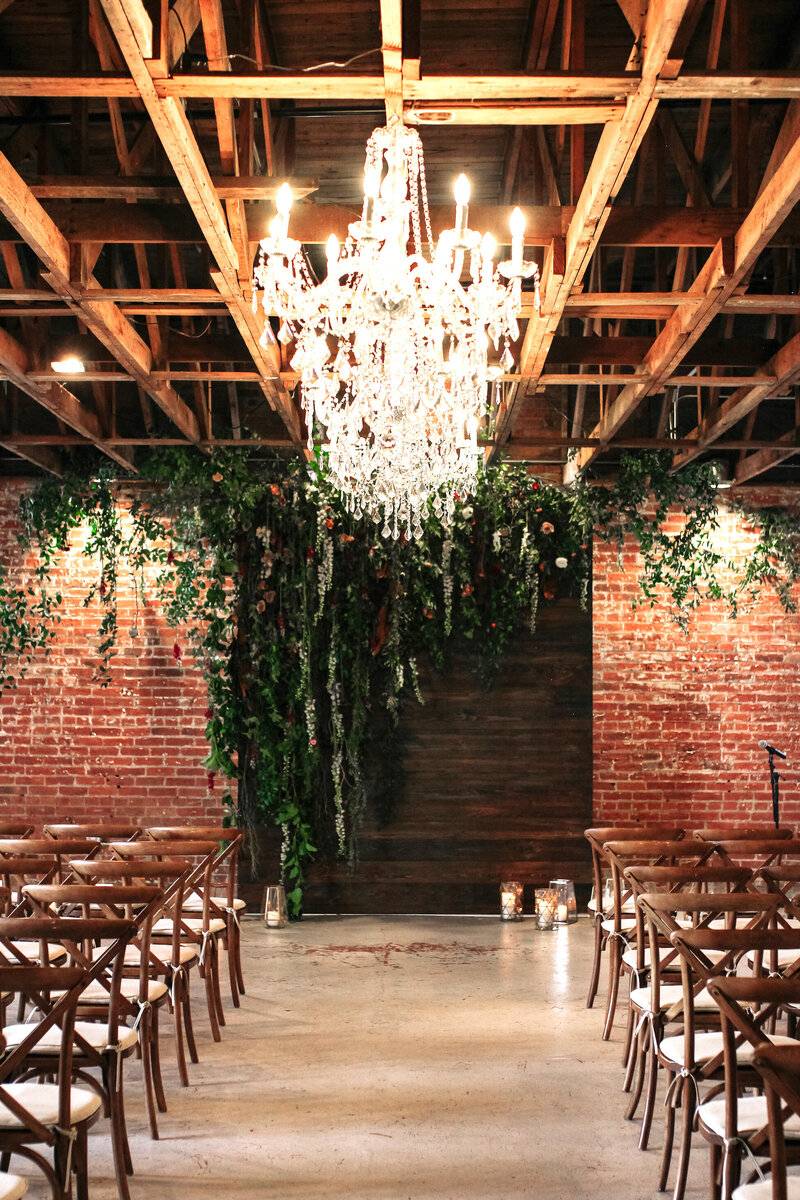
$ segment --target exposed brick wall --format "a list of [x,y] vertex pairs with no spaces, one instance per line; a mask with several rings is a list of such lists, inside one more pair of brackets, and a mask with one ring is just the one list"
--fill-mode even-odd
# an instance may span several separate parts
[[[176,636],[153,607],[138,610],[136,640],[129,636],[135,611],[130,580],[120,578],[119,655],[114,661],[108,688],[101,688],[91,679],[96,662],[96,630],[101,618],[99,600],[83,609],[82,600],[90,583],[98,581],[98,565],[77,552],[82,538],[76,530],[56,582],[64,595],[61,624],[48,659],[39,654],[16,691],[8,691],[0,697],[0,818],[23,815],[38,825],[47,821],[96,821],[114,817],[154,824],[220,817],[219,793],[209,791],[202,761],[208,752],[204,734],[205,689],[200,671],[187,657],[178,665],[172,655]],[[0,554],[4,563],[18,556],[16,515],[22,483],[5,483],[0,490]]]
[[[719,609],[705,603],[693,619],[686,637],[661,608],[631,611],[630,603],[636,593],[637,557],[631,546],[623,551],[624,572],[618,568],[616,546],[594,546],[593,617],[594,695],[594,818],[597,824],[661,818],[691,824],[772,820],[766,753],[756,745],[761,738],[789,752],[789,760],[781,766],[781,821],[795,825],[800,823],[797,764],[800,742],[800,615],[786,616],[773,596],[762,596],[754,608],[729,621]],[[718,535],[727,552],[745,556],[752,538],[738,518],[726,514]],[[775,504],[789,499],[786,495],[762,493],[758,502]]]

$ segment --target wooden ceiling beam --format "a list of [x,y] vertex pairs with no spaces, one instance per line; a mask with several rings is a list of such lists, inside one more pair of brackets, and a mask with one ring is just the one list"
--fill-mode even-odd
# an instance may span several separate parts
[[49,474],[60,477],[64,474],[64,470],[61,457],[57,451],[44,446],[40,446],[20,444],[14,436],[6,437],[0,436],[0,447],[10,451],[18,457],[39,468]]
[[[629,96],[637,90],[641,80],[637,73],[596,75],[588,72],[550,71],[527,75],[513,73],[498,75],[431,75],[402,81],[405,103],[441,103],[474,100],[479,103],[497,99],[524,101],[551,98],[569,99]],[[329,101],[383,101],[385,83],[382,75],[300,73],[270,74],[266,72],[235,73],[228,71],[187,72],[154,79],[160,99],[281,99]],[[717,71],[686,71],[675,77],[656,80],[653,97],[666,100],[737,99],[759,100],[800,98],[800,72],[768,71],[747,74]],[[0,72],[0,94],[10,98],[42,98],[139,99],[136,81],[122,72],[50,75],[30,73]]]
[[[547,103],[539,101],[523,103],[496,102],[481,104],[467,102],[448,104],[446,125],[483,126],[487,125],[540,126],[599,125],[621,118],[625,105],[620,102],[602,102],[577,100]],[[425,125],[426,114],[443,112],[441,108],[434,109],[431,105],[409,103],[404,106],[403,117],[408,124]]]
[[29,361],[26,349],[0,326],[0,370],[15,386],[58,419],[92,443],[105,454],[126,469],[135,470],[132,462],[113,448],[107,441],[97,415],[82,404],[80,400],[58,382],[40,383],[35,382],[28,376]]
[[780,393],[800,380],[800,336],[799,332],[764,365],[763,370],[775,377],[771,381],[738,389],[714,410],[713,419],[705,418],[690,435],[696,442],[695,449],[681,452],[675,456],[674,465],[676,470],[695,458],[759,405],[762,401]]
[[628,97],[622,119],[604,126],[580,196],[566,232],[566,260],[563,276],[559,277],[557,286],[544,293],[542,317],[529,320],[519,357],[521,382],[509,392],[504,411],[498,415],[498,437],[501,442],[512,430],[519,399],[535,386],[544,366],[552,339],[557,331],[570,293],[586,272],[609,214],[609,203],[617,194],[628,173],[657,108],[654,91],[660,73],[667,61],[690,0],[650,0],[644,27],[644,50],[638,87]]
[[[148,393],[184,434],[191,440],[197,440],[199,432],[193,417],[181,399],[168,384],[154,386],[147,376],[152,364],[150,350],[128,321],[114,304],[76,299],[74,286],[71,277],[71,261],[69,244],[42,206],[30,193],[24,182],[4,155],[0,152],[0,211],[34,251],[46,268],[45,278],[73,312],[85,323],[121,364],[137,378]],[[84,282],[90,287],[100,285],[91,277]]]
[[[795,140],[778,163],[771,161],[769,178],[762,186],[755,202],[733,239],[727,239],[716,247],[692,284],[690,292],[698,298],[695,306],[680,306],[669,319],[648,353],[633,382],[626,385],[592,432],[606,446],[633,413],[644,397],[660,389],[666,376],[672,373],[736,289],[748,275],[760,254],[800,198],[800,140]],[[581,450],[569,466],[567,477],[572,478],[591,463],[598,452],[597,447]],[[797,118],[791,105],[786,120],[793,125]],[[685,456],[679,456],[676,467],[688,461]]]
[[[86,243],[167,245],[202,241],[202,235],[192,212],[186,205],[166,204],[133,205],[111,200],[75,203],[56,201],[43,206],[54,219],[67,245]],[[749,210],[745,208],[688,209],[683,207],[619,205],[609,211],[599,238],[600,246],[713,247],[722,238],[735,236]],[[331,231],[344,240],[354,210],[345,206],[298,203],[292,209],[290,221],[291,235],[307,245],[324,245]],[[574,207],[521,205],[526,218],[525,245],[531,247],[548,246],[556,237],[565,235],[575,211]],[[500,246],[509,242],[509,205],[470,205],[470,218],[476,228],[491,232]],[[266,204],[254,206],[249,215],[250,247],[266,234],[275,209]],[[800,213],[792,214],[773,236],[772,245],[800,246]],[[434,237],[452,224],[452,206],[443,205],[430,208]],[[22,239],[9,223],[4,230],[0,221],[0,241]]]
[[240,271],[249,273],[250,263],[241,263],[227,226],[224,213],[182,104],[171,98],[160,98],[147,63],[140,27],[142,20],[148,18],[141,0],[101,0],[106,16],[177,179],[183,190],[218,268],[212,275],[240,332],[251,349],[257,368],[262,372],[264,393],[270,404],[283,419],[298,445],[303,445],[298,412],[283,387],[278,373],[279,357],[274,343],[266,351],[258,345],[263,327],[252,310],[243,289]]
[[[169,177],[157,178],[150,176],[126,177],[93,175],[89,176],[54,176],[29,178],[27,182],[32,195],[40,199],[123,200],[174,202],[185,200],[183,190]],[[234,177],[212,176],[212,185],[220,200],[231,199],[272,202],[282,181],[262,176],[240,176]],[[311,180],[300,178],[287,178],[295,201],[303,199],[317,190],[318,185]]]

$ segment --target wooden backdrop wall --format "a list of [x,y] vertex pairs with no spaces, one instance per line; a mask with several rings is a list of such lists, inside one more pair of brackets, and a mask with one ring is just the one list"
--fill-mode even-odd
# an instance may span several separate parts
[[[465,659],[457,660],[449,674],[440,677],[423,668],[420,676],[425,707],[411,701],[404,712],[404,785],[391,822],[380,830],[375,812],[368,812],[362,836],[360,862],[353,877],[342,864],[318,862],[311,867],[305,898],[307,912],[462,913],[498,912],[500,880],[516,879],[526,884],[526,912],[533,903],[532,888],[561,875],[588,884],[589,863],[583,831],[592,819],[592,666],[591,619],[574,600],[540,608],[535,637],[523,634],[507,656],[493,688],[482,692]],[[263,842],[256,879],[242,889],[256,903],[266,880],[276,872],[277,848],[273,837]]]

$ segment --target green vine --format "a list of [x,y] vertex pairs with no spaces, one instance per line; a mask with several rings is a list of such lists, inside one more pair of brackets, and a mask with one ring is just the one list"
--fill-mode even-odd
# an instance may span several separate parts
[[[614,485],[558,488],[505,464],[487,470],[473,496],[459,499],[450,529],[430,516],[418,541],[384,539],[372,523],[354,521],[326,480],[323,462],[259,460],[231,450],[209,456],[174,448],[155,456],[144,469],[153,486],[131,497],[105,467],[71,480],[43,483],[23,497],[21,549],[38,552],[30,583],[9,582],[10,564],[0,580],[0,680],[12,687],[35,655],[50,648],[61,602],[51,576],[74,531],[81,529],[81,552],[96,561],[97,572],[83,603],[100,605],[97,676],[105,685],[120,638],[116,603],[121,579],[131,578],[138,601],[147,603],[146,578],[175,636],[174,657],[193,656],[203,670],[208,692],[206,769],[210,787],[220,778],[228,819],[250,828],[269,821],[282,830],[281,862],[293,914],[301,913],[305,866],[318,851],[356,861],[359,824],[370,797],[382,822],[388,822],[402,772],[402,707],[419,690],[417,661],[423,653],[441,671],[454,651],[467,651],[482,686],[490,686],[511,638],[535,626],[538,607],[570,594],[586,601],[592,536],[622,545],[632,535],[642,556],[637,604],[664,603],[685,629],[696,606],[708,598],[722,604],[731,616],[769,587],[787,611],[794,611],[794,587],[800,574],[800,522],[786,511],[737,512],[753,529],[754,551],[743,564],[716,547],[722,504],[712,470],[699,464],[672,476],[668,455],[626,457]],[[668,524],[676,509],[682,515],[678,526]]]

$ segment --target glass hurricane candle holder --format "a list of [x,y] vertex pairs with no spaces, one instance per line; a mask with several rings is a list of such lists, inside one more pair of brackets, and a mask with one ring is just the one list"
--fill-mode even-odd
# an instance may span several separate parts
[[268,928],[282,928],[288,924],[288,914],[285,890],[282,885],[275,885],[265,888],[264,909],[264,921]]
[[557,910],[556,923],[561,926],[577,922],[577,908],[574,885],[573,881],[566,879],[550,880],[550,889],[555,891],[557,895]]
[[523,920],[523,884],[513,881],[501,883],[500,893],[501,897],[501,920]]
[[555,927],[558,907],[558,892],[552,888],[536,889],[535,894],[535,912],[536,928],[543,930],[551,930]]

